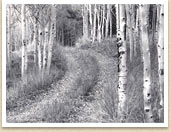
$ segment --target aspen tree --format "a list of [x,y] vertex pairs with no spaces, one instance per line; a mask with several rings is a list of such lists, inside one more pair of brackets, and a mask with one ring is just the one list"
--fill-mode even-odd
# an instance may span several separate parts
[[159,105],[160,103],[160,107],[158,111],[160,122],[164,122],[164,5],[158,5],[160,9],[160,17],[158,18],[159,20],[158,38],[157,50],[158,52],[158,67],[159,81],[160,89],[159,87],[160,100]]
[[49,28],[49,24],[48,22],[45,28],[45,39],[43,47],[43,70],[45,70],[47,62],[47,46],[48,42]]
[[26,35],[26,31],[25,33],[26,28],[25,17],[25,6],[23,3],[21,6],[21,16],[22,22],[21,20],[22,26],[22,63],[21,70],[22,78],[24,78],[26,73],[26,69],[27,71],[26,66],[26,61],[25,63],[26,60],[26,56],[27,58],[26,54],[27,50],[26,45],[26,37],[25,39]]
[[101,6],[99,4],[97,14],[98,27],[97,31],[98,35],[98,41],[101,42],[101,30],[102,22],[101,18],[103,17],[100,17],[101,11]]
[[107,11],[106,24],[106,28],[105,33],[106,39],[108,36],[109,31],[109,27],[110,13],[110,6],[111,5],[107,4]]
[[102,22],[102,32],[101,30],[102,34],[102,38],[106,37],[104,35],[104,31],[105,25],[104,27],[105,23],[105,4],[103,5],[103,9]]
[[88,35],[89,37],[88,32],[88,12],[87,5],[83,5],[83,9],[82,12],[83,10],[82,16],[83,14],[83,37],[84,39],[88,39]]
[[[110,38],[112,38],[112,15],[111,10],[110,13]],[[110,10],[112,9],[112,5],[110,5]]]
[[34,29],[33,33],[34,35],[34,41],[33,39],[34,45],[34,62],[36,66],[37,64],[37,58],[38,60],[37,56],[37,52],[38,40],[38,20],[37,22],[38,10],[36,13],[36,18],[34,20]]
[[120,121],[121,122],[125,122],[126,118],[126,113],[127,115],[126,108],[126,95],[127,79],[127,69],[126,60],[127,56],[126,39],[125,33],[126,29],[126,22],[125,9],[125,5],[119,5],[119,18],[118,16],[116,17],[120,19],[119,22],[116,23],[121,25],[119,26],[117,26],[117,33],[118,40],[117,44],[119,48],[119,78],[118,95],[119,102],[118,105],[118,113]]
[[127,26],[129,39],[130,49],[130,61],[132,61],[133,55],[133,38],[132,25],[131,14],[132,16],[132,5],[126,4],[128,5],[124,5],[126,6],[127,18]]
[[96,3],[94,6],[94,19],[93,23],[94,21],[93,28],[93,43],[96,37],[96,22],[97,16],[96,17],[97,13]]
[[153,115],[151,103],[151,71],[151,62],[150,57],[149,40],[148,29],[149,23],[148,25],[149,17],[149,5],[140,5],[139,9],[140,13],[140,21],[141,39],[142,43],[141,44],[142,48],[143,62],[144,66],[143,68],[144,80],[143,85],[144,105],[144,121],[148,123],[150,123],[154,122],[153,117]]
[[8,16],[7,20],[8,24],[7,22],[8,26],[8,30],[7,28],[8,32],[7,39],[8,37],[7,44],[7,62],[10,70],[11,66],[11,5],[9,5],[7,6],[8,12]]
[[91,4],[88,5],[89,9],[89,16],[90,28],[90,36],[94,35],[93,34],[93,25],[92,12],[92,8]]
[[134,40],[134,56],[137,56],[137,40],[139,40],[138,37],[138,30],[139,22],[138,24],[139,20],[139,8],[140,7],[136,6],[136,10],[135,14],[136,12],[135,17],[136,15],[135,21],[134,34],[133,36]]
[[51,23],[50,36],[48,48],[48,59],[47,66],[47,70],[50,71],[51,62],[52,56],[52,50],[54,42],[56,39],[55,40],[56,32],[56,7],[54,6],[52,6],[51,11]]

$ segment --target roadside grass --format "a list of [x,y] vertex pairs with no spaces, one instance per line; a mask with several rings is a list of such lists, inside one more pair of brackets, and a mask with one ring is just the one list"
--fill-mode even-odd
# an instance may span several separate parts
[[81,98],[87,99],[88,100],[90,96],[89,94],[92,93],[94,85],[96,85],[96,84],[98,80],[98,76],[99,70],[98,65],[96,59],[91,56],[87,53],[80,53],[79,56],[76,57],[76,61],[79,63],[81,70],[81,74],[80,72],[79,77],[75,77],[78,79],[74,82],[74,87],[73,87],[65,92],[67,93],[62,93],[62,97],[57,99],[52,102],[49,102],[46,106],[42,106],[42,116],[43,114],[41,121],[51,123],[71,122],[75,122],[75,119],[77,108],[81,107],[84,105]]
[[64,56],[62,54],[59,48],[54,48],[53,53],[52,59],[51,68],[49,72],[45,71],[43,72],[38,70],[38,69],[35,65],[34,66],[32,53],[30,53],[28,57],[29,61],[28,66],[28,70],[26,78],[22,79],[21,78],[21,58],[16,56],[13,59],[13,63],[11,67],[11,70],[7,69],[7,81],[6,100],[6,107],[7,111],[16,110],[37,101],[40,94],[47,92],[51,89],[51,85],[62,78],[64,75],[67,69],[66,64],[66,60]]

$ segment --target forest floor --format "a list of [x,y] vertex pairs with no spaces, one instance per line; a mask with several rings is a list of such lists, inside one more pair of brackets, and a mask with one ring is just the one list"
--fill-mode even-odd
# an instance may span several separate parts
[[25,106],[17,110],[7,112],[7,122],[13,123],[34,122],[53,122],[51,123],[68,122],[73,123],[80,122],[84,123],[89,122],[116,122],[116,105],[117,97],[116,95],[118,78],[117,63],[117,58],[111,58],[101,54],[91,49],[69,48],[65,47],[62,52],[66,58],[67,65],[68,69],[62,79],[52,84],[51,89],[46,93],[42,93],[34,103]]

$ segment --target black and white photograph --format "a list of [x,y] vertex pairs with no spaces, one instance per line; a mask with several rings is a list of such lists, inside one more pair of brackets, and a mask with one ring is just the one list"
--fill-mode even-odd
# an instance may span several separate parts
[[3,81],[2,104],[3,114],[2,112],[4,126],[11,127],[20,127],[24,126],[37,127],[64,127],[70,126],[81,127],[130,127],[167,127],[168,123],[168,36],[167,32],[168,28],[167,16],[168,11],[167,2],[162,2],[162,0],[157,0],[157,2],[145,3],[141,0],[136,3],[111,3],[100,2],[88,3],[57,3],[58,1],[42,3],[38,0],[39,3],[18,3],[8,0],[3,6],[3,25],[2,58],[3,72],[2,77]]

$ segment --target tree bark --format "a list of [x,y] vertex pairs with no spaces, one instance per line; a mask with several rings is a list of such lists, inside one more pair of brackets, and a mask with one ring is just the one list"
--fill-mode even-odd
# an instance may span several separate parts
[[48,58],[47,67],[48,73],[50,71],[52,56],[52,49],[55,39],[56,33],[55,35],[56,31],[56,9],[53,5],[51,11],[51,23],[50,36],[48,48]]
[[[112,38],[112,13],[110,12],[110,38]],[[112,9],[112,5],[110,5],[110,10]]]
[[87,40],[89,35],[88,34],[88,12],[87,5],[83,5],[83,37],[86,41]]
[[105,32],[106,30],[105,35],[107,39],[109,31],[108,28],[109,30],[109,26],[110,12],[110,6],[111,5],[107,4],[107,11],[106,24],[106,28]]
[[93,32],[93,43],[95,41],[96,37],[96,22],[97,16],[96,17],[97,13],[96,3],[94,6],[94,22],[93,26],[94,24],[93,29],[94,27]]
[[8,21],[7,25],[8,23],[8,30],[7,28],[8,32],[6,33],[8,33],[7,38],[8,38],[7,43],[7,63],[9,67],[10,70],[11,66],[11,44],[12,46],[11,41],[11,5],[9,5],[7,6],[8,10],[8,16],[7,21],[8,19],[7,23]]
[[27,69],[26,65],[26,61],[27,53],[26,55],[27,50],[26,43],[26,37],[25,39],[26,35],[26,31],[25,33],[26,29],[26,25],[25,21],[26,23],[25,18],[25,6],[23,3],[21,7],[21,12],[22,26],[22,64],[21,69],[22,79],[26,78],[25,77],[25,76]]
[[47,63],[47,45],[49,41],[48,42],[49,28],[49,24],[48,22],[45,28],[45,38],[43,50],[43,70],[45,70]]
[[132,61],[133,55],[133,38],[132,25],[131,17],[132,13],[131,11],[132,9],[131,5],[126,4],[128,5],[126,5],[127,19],[127,26],[129,39],[130,49],[130,61]]
[[119,48],[119,79],[118,94],[119,98],[118,109],[118,113],[120,122],[125,122],[127,113],[126,110],[126,95],[127,79],[127,68],[126,61],[127,55],[126,38],[126,22],[125,9],[125,5],[119,5],[119,15],[120,23],[117,23],[121,25],[120,26],[118,30],[117,28],[118,34],[117,32],[118,42],[117,44]]
[[146,123],[150,123],[154,122],[153,117],[153,115],[151,103],[152,103],[151,100],[151,68],[150,51],[149,46],[149,41],[148,28],[149,22],[148,24],[149,16],[149,5],[140,5],[140,27],[141,33],[142,49],[144,69],[143,68],[144,74],[144,81],[143,83],[144,87],[143,91],[144,99],[144,120]]
[[164,5],[158,5],[160,9],[160,17],[157,19],[159,19],[159,23],[158,38],[157,50],[158,52],[158,68],[159,80],[160,90],[159,88],[160,100],[159,104],[160,106],[158,112],[160,122],[164,122]]

